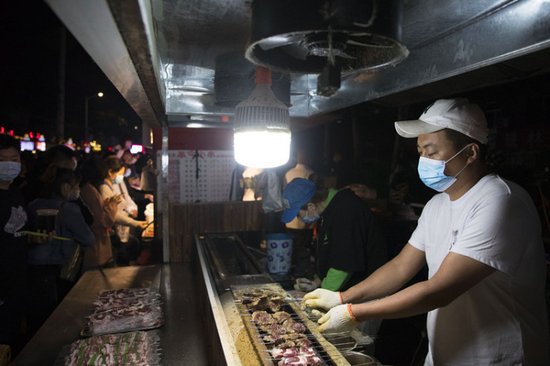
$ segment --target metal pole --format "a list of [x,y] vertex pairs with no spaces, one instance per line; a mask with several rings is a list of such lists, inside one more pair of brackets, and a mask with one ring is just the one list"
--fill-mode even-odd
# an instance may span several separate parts
[[170,263],[170,207],[168,187],[169,153],[168,155],[169,130],[167,120],[162,121],[162,141],[161,164],[161,178],[162,220],[163,228],[162,226],[163,235],[162,233],[163,243],[163,263]]

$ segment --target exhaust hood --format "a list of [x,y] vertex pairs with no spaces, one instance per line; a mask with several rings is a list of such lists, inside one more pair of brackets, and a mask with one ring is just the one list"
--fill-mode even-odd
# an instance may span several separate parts
[[[340,89],[330,99],[316,94],[318,74],[309,74],[301,70],[286,75],[290,85],[290,117],[311,118],[364,102],[371,101],[394,107],[434,99],[461,92],[548,72],[550,68],[550,0],[490,0],[462,1],[404,0],[402,4],[400,43],[409,51],[408,57],[392,66],[374,70],[359,68],[352,70],[342,78]],[[205,121],[215,121],[222,116],[233,116],[234,108],[216,100],[216,59],[223,55],[235,53],[245,55],[247,49],[253,42],[251,31],[251,0],[135,0],[131,1],[105,0],[45,0],[52,9],[113,83],[146,124],[153,126],[176,124],[191,117],[203,116]],[[233,79],[237,91],[239,77]],[[320,4],[333,2],[318,0]]]

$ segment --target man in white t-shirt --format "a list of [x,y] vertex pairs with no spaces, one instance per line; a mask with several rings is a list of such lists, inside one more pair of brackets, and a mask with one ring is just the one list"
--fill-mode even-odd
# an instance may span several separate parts
[[[548,321],[544,294],[545,280],[545,260],[538,214],[530,196],[519,186],[487,171],[484,161],[487,128],[485,116],[479,107],[462,98],[437,101],[426,109],[418,120],[395,122],[398,134],[407,138],[417,137],[417,147],[420,157],[418,169],[420,177],[427,186],[441,192],[432,198],[423,210],[416,230],[400,254],[361,283],[342,293],[316,290],[304,296],[303,306],[332,309],[319,320],[321,331],[328,332],[352,330],[359,322],[375,319],[401,318],[428,312],[427,324],[429,349],[424,365],[549,365]],[[429,280],[401,289],[426,263],[429,268]]]

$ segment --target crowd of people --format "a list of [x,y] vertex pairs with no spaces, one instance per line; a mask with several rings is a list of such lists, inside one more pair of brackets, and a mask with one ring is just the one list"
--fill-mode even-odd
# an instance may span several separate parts
[[45,321],[76,282],[86,271],[124,265],[145,264],[147,260],[142,257],[142,245],[141,234],[148,225],[144,213],[146,205],[153,201],[153,189],[150,177],[146,178],[148,187],[146,191],[140,181],[142,173],[147,175],[153,165],[151,156],[132,154],[125,145],[112,152],[83,154],[64,145],[57,145],[40,154],[21,154],[19,140],[7,134],[0,134],[0,226],[4,228],[0,232],[0,344],[10,345],[15,355]]

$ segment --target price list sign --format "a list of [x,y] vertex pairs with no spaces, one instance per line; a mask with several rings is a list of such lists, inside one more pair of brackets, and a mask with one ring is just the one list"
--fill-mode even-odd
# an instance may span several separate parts
[[[169,158],[168,173],[168,187],[169,199],[171,203],[182,203],[205,202],[228,201],[230,193],[232,175],[236,165],[233,151],[219,150],[169,150],[168,154]],[[157,152],[157,167],[161,168],[161,152]],[[160,174],[158,180],[159,188],[161,183]]]

